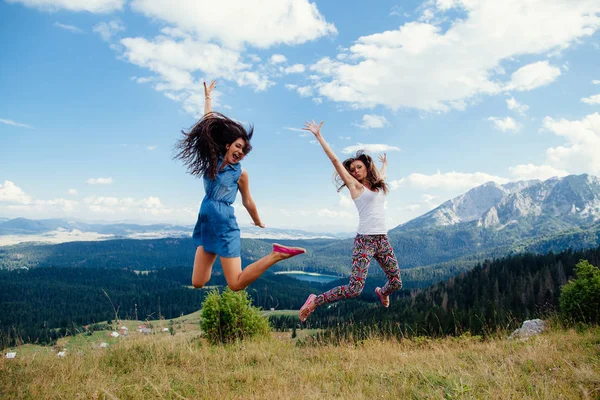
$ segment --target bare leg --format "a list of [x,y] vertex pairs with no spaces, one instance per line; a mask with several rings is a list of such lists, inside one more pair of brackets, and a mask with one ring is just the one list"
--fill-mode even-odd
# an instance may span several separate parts
[[213,265],[216,259],[217,255],[213,253],[205,252],[202,246],[198,246],[196,252],[194,262],[193,272],[192,277],[192,285],[196,288],[200,288],[204,286],[210,279]]
[[292,257],[294,255],[277,252],[272,252],[251,264],[242,270],[240,257],[230,258],[221,257],[220,259],[228,286],[234,291],[238,291],[244,289],[258,278],[270,267],[276,263],[285,259]]

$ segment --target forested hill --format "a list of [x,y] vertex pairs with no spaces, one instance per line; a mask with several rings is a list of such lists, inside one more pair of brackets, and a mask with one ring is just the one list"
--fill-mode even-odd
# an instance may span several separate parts
[[470,271],[423,290],[400,291],[400,298],[393,300],[388,310],[375,303],[362,303],[340,302],[327,309],[319,309],[311,319],[311,325],[326,327],[337,326],[341,335],[351,334],[355,336],[366,326],[390,332],[408,331],[414,334],[435,335],[458,334],[468,331],[473,334],[491,333],[497,328],[517,328],[524,319],[543,317],[557,310],[561,286],[573,277],[575,265],[582,260],[586,260],[596,267],[600,267],[600,247],[578,251],[568,250],[557,254],[551,253],[543,255],[521,254],[482,263]]

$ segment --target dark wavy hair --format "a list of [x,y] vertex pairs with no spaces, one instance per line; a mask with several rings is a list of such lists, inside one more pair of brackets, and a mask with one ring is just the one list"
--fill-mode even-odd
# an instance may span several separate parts
[[247,131],[243,125],[219,113],[214,112],[205,115],[191,128],[189,132],[182,131],[184,137],[177,142],[176,148],[179,152],[174,158],[182,160],[187,167],[189,174],[197,177],[206,176],[212,180],[216,178],[217,174],[219,157],[224,156],[227,150],[226,145],[230,145],[238,139],[241,138],[245,141],[244,154],[248,154],[252,148],[250,141],[253,135],[254,130],[252,126]]
[[[365,178],[370,185],[372,190],[377,190],[375,191],[383,190],[384,194],[387,194],[389,189],[388,186],[380,176],[377,168],[371,156],[367,155],[363,150],[359,150],[354,156],[343,161],[343,165],[349,173],[351,165],[354,161],[362,161],[367,170],[367,176]],[[334,176],[338,192],[346,186],[340,175],[336,173]]]

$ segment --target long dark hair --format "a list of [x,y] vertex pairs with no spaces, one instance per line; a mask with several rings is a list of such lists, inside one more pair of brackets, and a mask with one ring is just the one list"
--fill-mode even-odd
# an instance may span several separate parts
[[177,142],[176,147],[179,151],[174,158],[182,160],[187,167],[189,174],[199,177],[204,175],[212,180],[216,178],[218,167],[218,158],[225,155],[227,150],[226,146],[230,145],[240,137],[245,141],[244,154],[248,154],[252,148],[250,141],[253,135],[253,126],[246,130],[243,125],[219,113],[214,112],[205,115],[191,128],[189,132],[182,131],[184,137]]
[[[377,168],[371,156],[367,155],[363,150],[359,150],[354,157],[349,158],[343,161],[343,165],[349,173],[351,165],[354,161],[362,161],[367,170],[367,176],[365,178],[371,187],[371,189],[376,191],[383,190],[384,194],[387,194],[389,189],[388,186],[380,176]],[[336,173],[334,177],[338,192],[346,186],[339,174]]]

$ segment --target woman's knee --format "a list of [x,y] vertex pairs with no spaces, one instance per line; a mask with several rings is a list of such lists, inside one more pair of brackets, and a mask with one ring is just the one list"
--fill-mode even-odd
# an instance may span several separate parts
[[348,297],[353,298],[359,296],[362,292],[364,288],[364,284],[358,283],[350,285],[348,292]]
[[229,283],[228,281],[228,286],[231,290],[235,292],[243,290],[246,286],[243,285],[237,282],[233,282]]
[[205,279],[200,279],[195,277],[192,277],[192,286],[195,288],[201,288],[209,281]]

